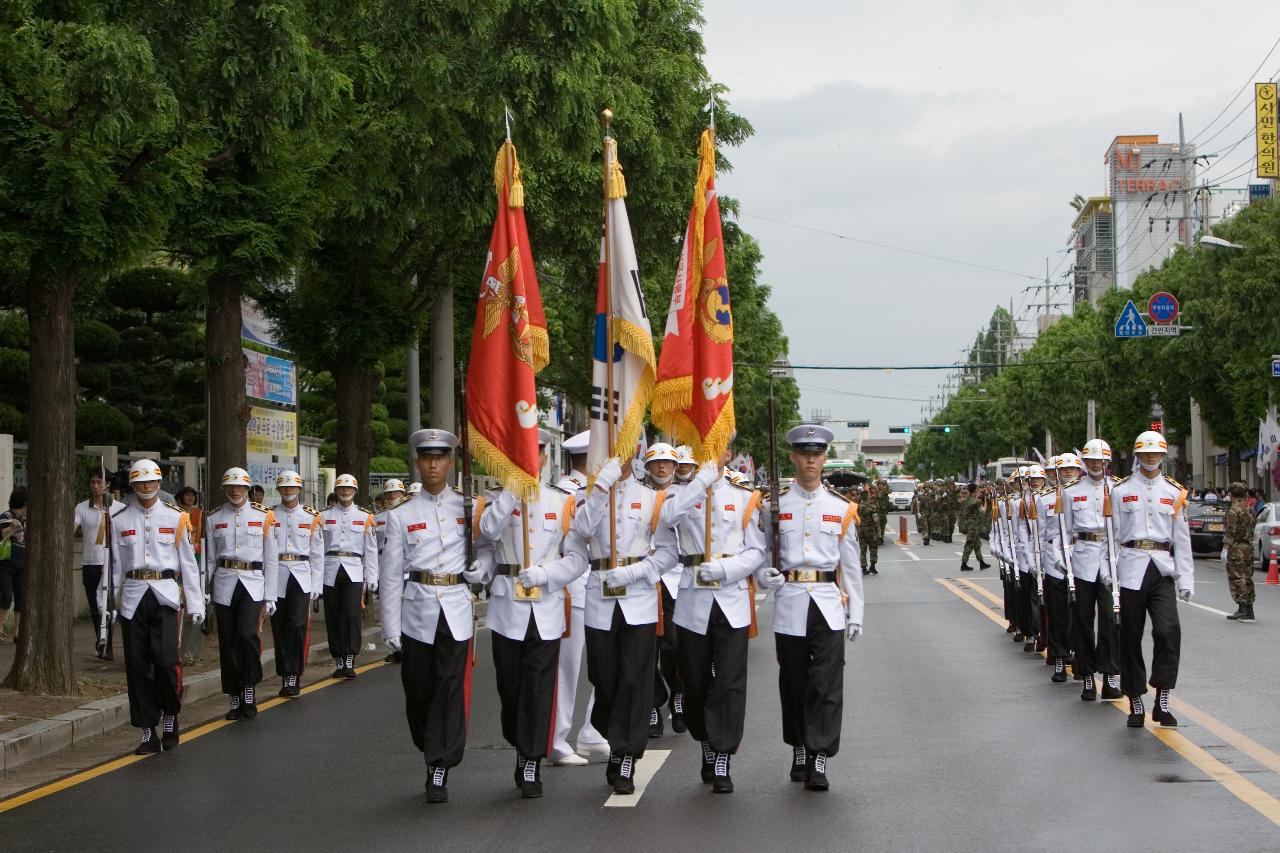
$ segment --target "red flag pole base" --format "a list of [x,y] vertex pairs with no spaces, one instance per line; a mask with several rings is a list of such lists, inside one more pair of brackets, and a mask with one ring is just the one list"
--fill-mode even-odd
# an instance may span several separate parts
[[906,516],[900,517],[898,545],[905,545],[909,544],[908,537],[908,528]]

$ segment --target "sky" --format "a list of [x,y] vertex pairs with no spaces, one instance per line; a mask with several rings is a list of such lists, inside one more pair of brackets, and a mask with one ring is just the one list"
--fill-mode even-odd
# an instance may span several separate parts
[[[764,253],[763,276],[790,341],[790,360],[797,365],[947,365],[961,359],[998,304],[1025,315],[1045,294],[1023,290],[1042,282],[1048,265],[1055,281],[1066,281],[1073,195],[1106,195],[1103,155],[1116,134],[1156,133],[1162,141],[1177,141],[1179,110],[1200,153],[1221,152],[1206,177],[1243,187],[1254,152],[1252,86],[1234,98],[1246,83],[1280,76],[1280,33],[1271,4],[1246,0],[1216,7],[1176,0],[1160,3],[906,0],[896,3],[752,0],[704,0],[706,63],[712,79],[727,86],[729,106],[752,122],[756,134],[743,145],[725,152],[734,169],[717,180],[719,192],[741,202],[741,224],[760,241]],[[888,435],[888,427],[919,422],[925,401],[938,392],[944,371],[797,372],[803,417],[820,409],[836,420],[870,420],[872,437]],[[994,270],[926,258],[804,229],[813,229],[951,258]],[[840,423],[837,437],[853,434]]]

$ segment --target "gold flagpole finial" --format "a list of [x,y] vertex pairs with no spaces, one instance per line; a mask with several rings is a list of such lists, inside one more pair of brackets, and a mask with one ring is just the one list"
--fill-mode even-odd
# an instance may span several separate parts
[[614,117],[613,111],[606,107],[601,114],[607,135],[609,134]]

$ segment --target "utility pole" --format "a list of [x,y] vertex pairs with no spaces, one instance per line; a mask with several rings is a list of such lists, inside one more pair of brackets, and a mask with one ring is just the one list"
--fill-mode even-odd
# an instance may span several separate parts
[[1183,115],[1179,112],[1179,156],[1181,167],[1182,181],[1181,179],[1183,245],[1189,248],[1193,245],[1193,239],[1191,218],[1190,177],[1186,147]]

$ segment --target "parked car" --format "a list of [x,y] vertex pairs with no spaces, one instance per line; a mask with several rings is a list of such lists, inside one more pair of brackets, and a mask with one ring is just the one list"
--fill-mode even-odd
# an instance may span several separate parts
[[1213,503],[1192,503],[1188,505],[1188,522],[1193,553],[1220,552],[1223,546],[1225,523],[1225,509]]
[[890,477],[888,481],[891,510],[896,511],[909,511],[918,485],[914,479],[898,478]]
[[1273,503],[1264,504],[1257,517],[1257,522],[1255,526],[1255,549],[1262,568],[1267,569],[1270,552],[1274,548],[1280,553],[1280,503]]

